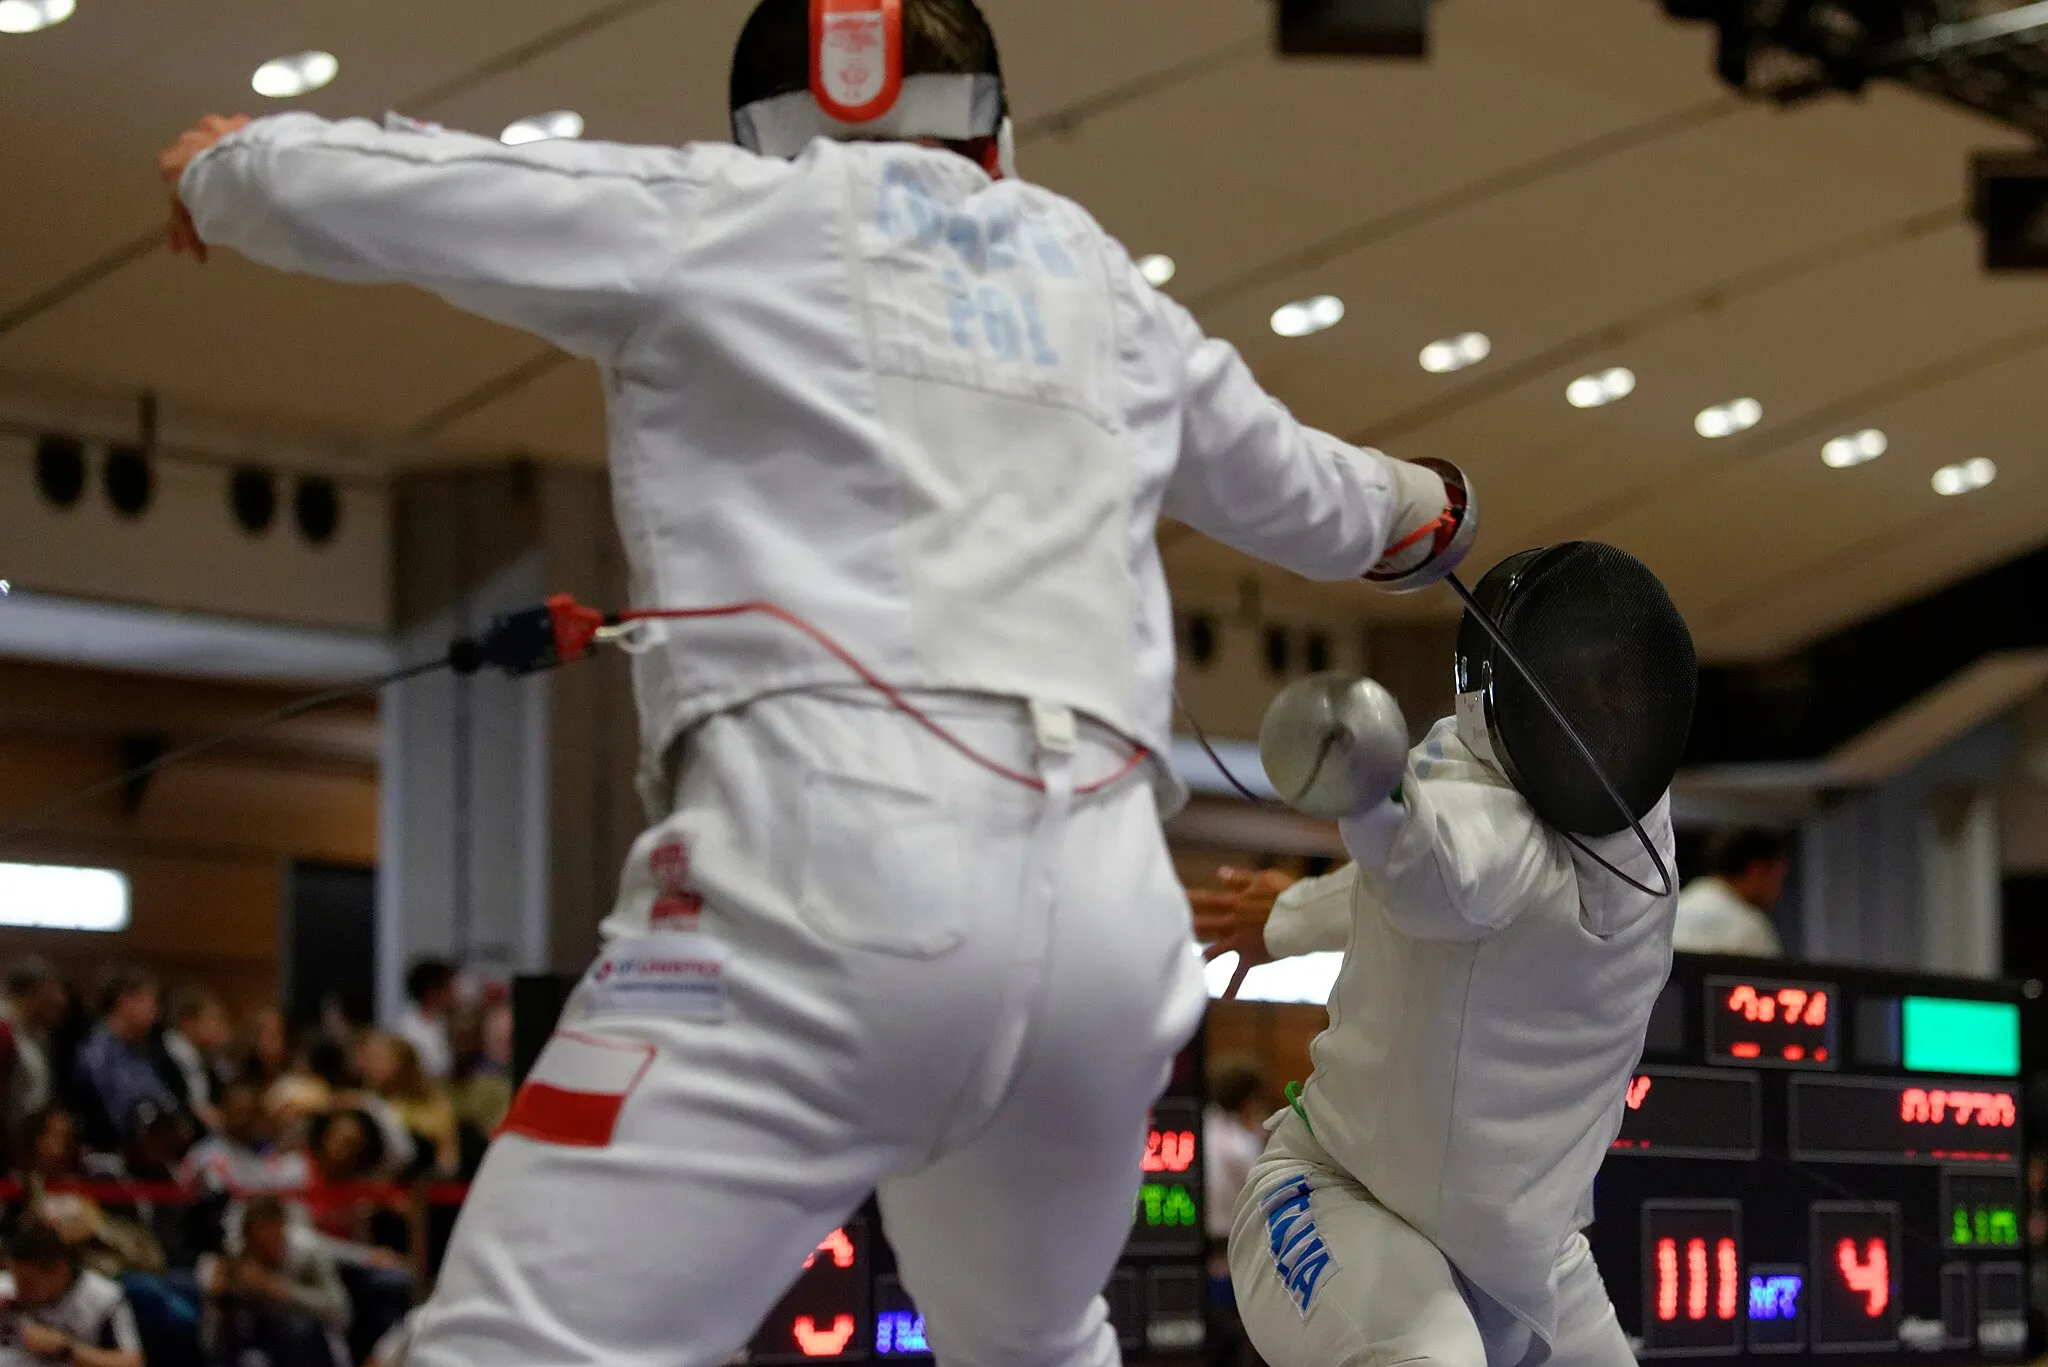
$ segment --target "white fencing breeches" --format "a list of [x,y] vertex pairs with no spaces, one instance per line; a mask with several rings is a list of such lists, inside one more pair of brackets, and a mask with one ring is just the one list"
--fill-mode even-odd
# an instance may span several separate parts
[[1143,773],[1087,797],[1070,790],[1115,771],[1129,750],[1084,726],[1071,754],[1041,744],[1023,703],[955,698],[931,703],[945,725],[983,755],[1046,779],[1042,794],[976,766],[897,711],[836,695],[790,694],[706,722],[690,739],[673,815],[641,838],[627,866],[616,922],[637,928],[660,897],[703,898],[700,935],[617,935],[584,983],[513,1110],[540,1119],[494,1144],[459,1223],[437,1290],[422,1315],[409,1367],[706,1367],[729,1360],[794,1281],[809,1254],[877,1188],[904,1280],[945,1367],[1103,1367],[1119,1357],[1100,1293],[1129,1233],[1149,1107],[1206,1004],[1188,918]]
[[1546,1343],[1507,1311],[1464,1280],[1435,1244],[1385,1207],[1330,1159],[1297,1115],[1287,1114],[1239,1196],[1229,1247],[1234,1291],[1248,1337],[1271,1367],[1636,1367],[1584,1237],[1574,1233],[1560,1256],[1558,1275],[1559,1322],[1555,1342]]

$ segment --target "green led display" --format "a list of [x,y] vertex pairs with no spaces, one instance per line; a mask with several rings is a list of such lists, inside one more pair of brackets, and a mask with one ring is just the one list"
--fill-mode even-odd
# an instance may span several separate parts
[[1146,1183],[1141,1188],[1138,1199],[1138,1217],[1151,1227],[1193,1227],[1196,1222],[1196,1208],[1191,1193],[1186,1187],[1161,1183]]
[[1980,1246],[2017,1247],[2020,1242],[2017,1213],[2011,1206],[1979,1206],[1972,1208],[1957,1206],[1952,1214],[1951,1244],[1958,1247]]
[[2014,1077],[2020,1073],[2020,1027],[2018,1006],[2010,1003],[1908,996],[1903,1001],[1904,1064],[1908,1071],[1975,1074]]

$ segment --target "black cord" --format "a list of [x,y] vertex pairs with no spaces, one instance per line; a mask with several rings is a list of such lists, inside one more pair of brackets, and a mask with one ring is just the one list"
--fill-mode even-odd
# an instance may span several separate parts
[[167,767],[178,764],[259,733],[271,727],[335,704],[456,665],[452,654],[301,698],[265,715],[204,738],[59,799],[35,811],[0,826],[0,844],[9,843],[54,819],[109,793],[146,778]]
[[1193,732],[1199,745],[1222,777],[1244,798],[1259,807],[1271,810],[1289,809],[1284,802],[1277,802],[1256,793],[1238,779],[1214,748],[1205,730],[1176,690],[1174,696],[1176,707]]
[[1445,579],[1465,605],[1468,613],[1478,622],[1560,724],[1573,745],[1616,808],[1625,817],[1665,884],[1662,891],[1650,888],[1612,865],[1570,832],[1561,832],[1566,840],[1614,876],[1643,894],[1658,898],[1671,897],[1676,890],[1674,878],[1641,823],[1603,769],[1574,724],[1537,675],[1520,657],[1490,614],[1485,611],[1455,572]]

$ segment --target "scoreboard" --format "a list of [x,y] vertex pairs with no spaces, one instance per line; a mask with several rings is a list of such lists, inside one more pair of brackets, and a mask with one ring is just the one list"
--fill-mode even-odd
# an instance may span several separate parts
[[1592,1249],[1640,1359],[1768,1356],[1776,1360],[1951,1363],[2020,1359],[2028,1347],[2020,994],[2016,987],[1979,981],[1681,955],[1653,1014],[1642,1062],[1629,1083],[1622,1128],[1596,1184]]
[[[1208,1281],[1202,1144],[1203,1068],[1199,1041],[1177,1059],[1169,1087],[1152,1109],[1128,1243],[1104,1293],[1126,1362],[1171,1362],[1200,1356],[1206,1343]],[[811,1256],[796,1284],[766,1319],[741,1362],[768,1366],[820,1362],[931,1362],[924,1321],[898,1277],[876,1203],[870,1202],[860,1215],[830,1235]]]

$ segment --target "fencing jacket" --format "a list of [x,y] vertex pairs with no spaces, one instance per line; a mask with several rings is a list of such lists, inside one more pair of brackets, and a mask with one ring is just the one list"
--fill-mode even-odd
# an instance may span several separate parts
[[[1618,1129],[1652,1006],[1669,973],[1674,903],[1630,889],[1539,822],[1504,776],[1468,749],[1447,718],[1411,754],[1401,799],[1342,826],[1356,864],[1290,889],[1275,905],[1265,938],[1276,956],[1343,948],[1346,957],[1329,1003],[1330,1025],[1311,1047],[1315,1067],[1302,1101],[1316,1138],[1374,1197],[1436,1243],[1466,1278],[1549,1341],[1556,1331],[1554,1268],[1569,1236],[1590,1222],[1592,1181]],[[1651,888],[1660,880],[1632,832],[1588,842],[1601,856]],[[1676,867],[1667,797],[1643,824],[1669,867]]]
[[[466,309],[536,333],[604,369],[614,498],[638,605],[683,608],[768,600],[822,629],[897,687],[966,690],[1064,703],[1165,754],[1169,737],[1174,630],[1153,532],[1162,512],[1244,551],[1316,580],[1355,578],[1444,506],[1438,477],[1304,427],[1259,387],[1233,348],[1206,338],[1188,313],[1145,283],[1122,248],[1077,205],[1035,185],[993,180],[965,157],[908,144],[816,142],[792,163],[713,143],[671,148],[556,141],[514,146],[400,120],[331,122],[295,112],[257,121],[193,160],[179,187],[201,237],[275,267],[357,282],[412,281]],[[657,758],[694,721],[772,691],[849,682],[848,667],[784,622],[750,615],[678,626],[636,664],[646,754]]]

